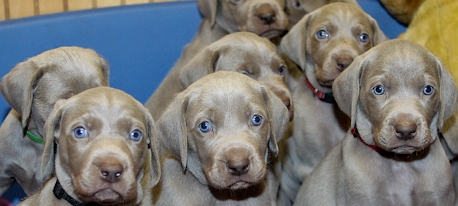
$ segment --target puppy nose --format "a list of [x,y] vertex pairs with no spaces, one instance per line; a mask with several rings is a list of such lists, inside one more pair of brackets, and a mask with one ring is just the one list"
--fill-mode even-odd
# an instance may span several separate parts
[[401,140],[407,140],[411,139],[415,137],[417,128],[416,124],[410,124],[406,125],[395,125],[395,127],[396,137]]
[[353,58],[351,57],[341,57],[336,59],[337,69],[341,71],[342,71],[348,67],[353,61]]
[[249,160],[246,158],[238,161],[230,160],[226,163],[226,165],[229,171],[232,175],[240,176],[244,174],[248,173],[249,169]]
[[271,5],[267,4],[263,4],[259,6],[257,10],[257,15],[263,24],[268,25],[273,24],[276,20],[276,14],[274,10]]
[[122,164],[113,164],[105,163],[107,164],[102,164],[100,167],[100,172],[102,179],[103,179],[108,182],[113,183],[118,181],[121,179],[123,171],[123,167]]

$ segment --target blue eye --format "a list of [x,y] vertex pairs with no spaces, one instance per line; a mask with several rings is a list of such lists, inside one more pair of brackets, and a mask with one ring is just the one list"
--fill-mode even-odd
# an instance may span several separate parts
[[286,68],[286,67],[282,65],[281,67],[280,65],[279,72],[282,76],[283,75],[284,75]]
[[262,124],[263,120],[263,117],[259,115],[253,115],[252,119],[251,121],[254,126],[258,126]]
[[383,95],[385,92],[385,90],[383,86],[382,85],[378,85],[374,87],[373,86],[373,90],[374,94],[379,95]]
[[316,33],[316,37],[319,39],[324,39],[329,37],[328,33],[324,30],[320,30]]
[[365,43],[369,41],[369,35],[365,33],[364,33],[360,35],[359,38],[360,41]]
[[200,123],[198,127],[201,132],[206,133],[212,130],[212,125],[207,121]]
[[434,87],[430,85],[426,85],[423,90],[423,92],[425,95],[429,95],[433,94],[434,90]]
[[78,127],[74,129],[73,133],[75,137],[75,138],[82,139],[80,138],[85,138],[88,134],[87,130],[83,127]]
[[139,141],[142,137],[142,132],[136,129],[137,130],[133,130],[130,134],[129,136],[131,140],[135,141]]

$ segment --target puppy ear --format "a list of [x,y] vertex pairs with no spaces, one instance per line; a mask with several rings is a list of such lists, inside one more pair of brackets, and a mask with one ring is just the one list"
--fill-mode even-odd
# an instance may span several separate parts
[[212,26],[215,25],[216,21],[216,16],[217,10],[218,0],[197,0],[198,7],[202,15],[206,18],[210,18],[210,21]]
[[334,81],[332,87],[332,91],[335,99],[340,109],[347,115],[351,117],[351,129],[355,125],[357,105],[359,100],[360,84],[362,73],[364,72],[366,65],[365,56],[364,54],[355,58],[355,59]]
[[216,67],[218,60],[220,56],[220,47],[213,47],[209,46],[192,58],[190,62],[185,65],[180,71],[180,76],[179,74],[180,81],[183,87],[186,88],[193,83],[199,79],[211,73],[215,72]]
[[60,100],[56,102],[53,110],[50,115],[47,119],[44,126],[45,146],[43,153],[41,167],[41,171],[43,180],[50,178],[53,173],[54,169],[55,153],[58,151],[55,151],[54,143],[58,141],[57,139],[60,134],[60,125],[65,103],[68,100]]
[[26,127],[30,115],[33,97],[33,94],[38,83],[38,82],[43,75],[43,70],[36,65],[30,60],[25,62],[20,63],[13,68],[10,72],[3,77],[0,83],[0,90],[3,96],[10,106],[20,114],[22,122],[22,128]]
[[110,71],[108,62],[103,58],[99,56],[99,63],[103,73],[104,77],[104,82],[102,82],[102,85],[105,86],[109,86],[109,75]]
[[307,54],[306,47],[307,49],[306,42],[306,33],[311,20],[312,20],[315,12],[305,15],[299,22],[294,25],[291,29],[282,39],[280,43],[280,53],[284,54],[288,57],[295,63],[300,66],[302,70],[306,67],[306,52]]
[[437,123],[438,129],[442,129],[445,120],[449,118],[453,114],[456,109],[457,105],[457,88],[455,84],[452,76],[439,59],[435,57],[436,62],[439,69],[438,70],[439,74],[438,75],[440,79],[440,102],[439,117]]
[[373,32],[373,36],[372,40],[374,45],[372,46],[375,46],[387,40],[389,40],[384,33],[380,28],[376,20],[370,16],[371,15],[366,14],[370,21]]
[[268,109],[268,116],[266,120],[269,120],[270,137],[268,141],[268,146],[269,150],[274,156],[274,157],[278,155],[278,146],[277,142],[282,138],[287,126],[289,119],[289,114],[288,110],[284,104],[274,93],[264,86],[260,86],[260,91]]
[[149,111],[145,108],[144,107],[144,111],[147,124],[147,131],[148,139],[147,141],[150,148],[151,155],[150,176],[150,180],[149,184],[150,188],[153,188],[159,182],[161,175],[161,169],[160,158],[161,160],[160,151],[160,145],[158,139],[159,133],[153,118]]
[[182,92],[177,95],[174,100],[165,111],[161,116],[158,121],[158,126],[161,133],[160,140],[162,147],[176,157],[180,158],[182,163],[183,171],[186,170],[187,164],[187,135],[186,116],[186,112],[189,100],[189,97]]

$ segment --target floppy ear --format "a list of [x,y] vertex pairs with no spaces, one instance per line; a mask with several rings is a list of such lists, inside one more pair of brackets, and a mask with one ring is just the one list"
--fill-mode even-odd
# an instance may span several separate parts
[[43,75],[44,71],[32,62],[34,61],[28,61],[17,64],[8,74],[3,77],[0,83],[0,90],[3,96],[10,106],[16,111],[20,114],[22,122],[22,128],[26,127],[30,115],[33,97],[36,85],[40,79]]
[[44,126],[44,133],[45,147],[43,153],[41,167],[41,171],[43,179],[44,180],[48,179],[53,174],[55,157],[54,154],[58,151],[54,151],[54,143],[60,135],[60,128],[61,118],[63,114],[64,110],[65,102],[68,100],[60,100],[56,102],[53,110],[50,115],[47,119]]
[[439,114],[437,124],[438,129],[441,130],[445,120],[449,118],[453,114],[456,109],[457,105],[457,88],[455,84],[452,76],[445,67],[439,59],[435,57],[436,62],[439,69],[438,70],[439,74],[438,75],[440,79],[440,103]]
[[201,13],[204,17],[205,18],[210,18],[211,24],[213,26],[215,25],[216,21],[216,16],[217,10],[218,0],[197,0],[198,7]]
[[180,81],[183,87],[186,88],[190,85],[195,82],[199,79],[211,73],[215,72],[216,65],[220,56],[220,47],[206,47],[203,51],[199,52],[196,56],[192,58],[190,62],[185,65],[180,71],[180,76],[179,74]]
[[300,66],[302,71],[306,66],[306,33],[310,22],[314,15],[314,11],[312,13],[305,15],[299,22],[294,25],[291,29],[282,39],[280,43],[280,53],[282,53],[289,57],[293,62]]
[[153,118],[149,111],[145,108],[144,107],[144,111],[147,124],[147,133],[148,137],[147,141],[150,148],[151,155],[150,176],[150,180],[149,184],[150,188],[153,188],[159,182],[161,175],[161,171],[160,158],[161,160],[159,149],[160,151],[160,145],[158,141],[158,139],[159,133]]
[[362,73],[364,72],[366,65],[365,56],[364,54],[355,58],[355,59],[334,81],[332,87],[332,91],[335,99],[340,109],[347,115],[351,118],[351,122],[350,129],[354,127],[356,119],[356,113],[358,101],[359,100],[360,84]]
[[160,138],[160,142],[163,148],[165,149],[173,155],[181,159],[183,170],[186,170],[187,164],[187,136],[186,115],[189,98],[182,92],[177,95],[174,100],[169,106],[166,110],[161,116],[158,121],[158,126],[161,133]]
[[372,46],[375,46],[387,40],[389,40],[384,33],[380,28],[376,20],[370,16],[371,15],[366,14],[370,21],[373,32],[373,36],[372,40],[374,45]]
[[268,145],[269,150],[274,156],[274,157],[278,155],[278,146],[277,142],[282,138],[286,128],[289,121],[289,112],[284,104],[274,93],[264,86],[260,86],[260,91],[268,109],[267,118],[269,122],[270,138],[269,136]]
[[109,66],[108,62],[103,58],[99,56],[99,62],[100,66],[102,69],[102,70],[104,77],[104,82],[102,82],[102,85],[105,86],[109,86],[109,72],[110,74]]

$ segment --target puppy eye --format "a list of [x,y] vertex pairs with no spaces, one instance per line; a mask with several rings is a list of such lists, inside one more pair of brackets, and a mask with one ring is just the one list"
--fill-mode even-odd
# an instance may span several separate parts
[[433,94],[434,90],[434,87],[430,85],[426,85],[423,90],[423,92],[425,95],[429,95]]
[[369,41],[369,35],[365,33],[364,33],[360,35],[359,38],[361,42],[365,43]]
[[135,141],[139,141],[142,137],[142,132],[136,129],[137,130],[133,130],[130,134],[129,136],[131,140]]
[[316,33],[316,37],[319,39],[324,39],[329,37],[328,33],[324,30],[320,30]]
[[382,85],[378,85],[374,87],[373,86],[373,90],[374,94],[379,95],[383,95],[385,92],[385,90],[383,86]]
[[258,126],[262,124],[263,120],[263,117],[259,115],[255,115],[253,116],[251,121],[254,126]]
[[294,4],[296,8],[300,8],[301,7],[301,3],[297,0],[294,0]]
[[279,71],[280,75],[284,75],[286,68],[286,67],[282,65],[282,66],[279,67]]
[[198,127],[201,132],[206,133],[212,130],[212,125],[207,121],[200,123]]
[[232,0],[233,3],[237,3],[241,1],[239,0]]
[[78,127],[74,129],[73,133],[75,137],[79,139],[81,138],[85,138],[88,134],[87,130],[83,127]]

